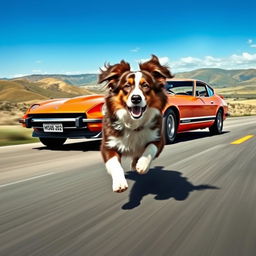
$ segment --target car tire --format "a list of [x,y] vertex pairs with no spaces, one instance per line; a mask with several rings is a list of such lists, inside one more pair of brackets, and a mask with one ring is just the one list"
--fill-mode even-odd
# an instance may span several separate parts
[[223,111],[220,109],[217,113],[214,124],[210,127],[209,128],[210,134],[213,135],[217,135],[222,133],[223,125]]
[[65,143],[66,139],[67,138],[39,138],[42,144],[43,144],[49,148],[57,148],[61,146]]
[[168,109],[165,113],[164,115],[163,122],[163,131],[165,139],[166,144],[171,144],[175,141],[177,133],[178,121],[177,117],[175,113],[172,109]]

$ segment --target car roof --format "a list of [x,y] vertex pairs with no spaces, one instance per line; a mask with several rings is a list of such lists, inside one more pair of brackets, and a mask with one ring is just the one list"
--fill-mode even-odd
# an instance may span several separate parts
[[180,78],[172,78],[170,79],[166,79],[166,81],[200,81],[196,79]]
[[169,79],[166,79],[167,83],[169,81],[186,81],[197,82],[201,82],[208,85],[209,87],[209,84],[208,83],[198,79],[194,79],[184,78],[173,78]]

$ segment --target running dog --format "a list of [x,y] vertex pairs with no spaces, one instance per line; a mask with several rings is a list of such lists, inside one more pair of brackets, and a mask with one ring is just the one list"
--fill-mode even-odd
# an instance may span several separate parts
[[100,69],[99,83],[107,82],[108,93],[105,99],[103,125],[103,137],[101,147],[101,151],[107,171],[112,177],[112,187],[114,192],[122,192],[126,190],[128,186],[121,163],[121,156],[132,156],[132,161],[131,168],[141,174],[145,174],[148,170],[153,159],[159,156],[165,144],[162,132],[162,112],[164,109],[167,101],[167,97],[164,90],[164,86],[167,78],[173,77],[168,67],[161,65],[158,58],[153,54],[149,61],[139,64],[140,71],[131,71],[129,63],[123,60],[119,63],[114,65],[106,64],[104,70]]

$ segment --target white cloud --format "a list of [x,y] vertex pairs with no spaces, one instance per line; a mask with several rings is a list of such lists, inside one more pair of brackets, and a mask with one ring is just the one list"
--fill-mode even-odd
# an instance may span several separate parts
[[130,50],[130,52],[134,52],[135,53],[139,51],[141,49],[138,47],[135,48]]
[[251,54],[247,52],[245,52],[240,55],[234,54],[230,56],[221,58],[217,58],[212,56],[206,56],[202,58],[191,57],[191,56],[181,58],[178,60],[171,61],[170,60],[169,65],[173,70],[174,72],[178,72],[189,71],[194,69],[203,68],[214,68],[233,69],[237,69],[256,68],[256,54]]
[[253,43],[253,40],[252,39],[248,39],[247,43],[249,44],[249,45]]
[[36,60],[35,62],[36,64],[40,64],[44,62],[41,60]]
[[256,48],[256,44],[254,44],[252,39],[248,39],[248,41],[247,41],[250,47],[255,48]]

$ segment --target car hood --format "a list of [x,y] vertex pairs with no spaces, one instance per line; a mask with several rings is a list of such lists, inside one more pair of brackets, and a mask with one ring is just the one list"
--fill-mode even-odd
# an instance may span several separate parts
[[73,98],[57,99],[49,100],[38,103],[40,106],[36,108],[31,110],[30,108],[27,113],[28,114],[51,113],[80,113],[85,112],[92,108],[93,107],[98,104],[104,103],[104,96],[102,95],[90,95],[88,96],[82,96]]

